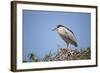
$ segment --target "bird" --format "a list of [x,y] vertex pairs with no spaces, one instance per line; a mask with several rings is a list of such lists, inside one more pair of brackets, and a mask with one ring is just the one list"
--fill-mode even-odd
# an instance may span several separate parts
[[63,25],[57,25],[56,28],[52,29],[52,31],[57,31],[57,32],[62,39],[64,40],[67,45],[67,47],[68,49],[70,44],[71,44],[75,46],[76,48],[78,46],[76,38],[73,32],[71,31],[73,30],[71,30],[67,27]]

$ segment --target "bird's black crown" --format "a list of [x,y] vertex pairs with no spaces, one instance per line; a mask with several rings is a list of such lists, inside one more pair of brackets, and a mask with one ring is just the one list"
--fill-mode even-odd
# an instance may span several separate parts
[[73,30],[71,30],[67,27],[63,25],[57,25],[57,28],[62,27],[66,28],[68,30],[74,34],[72,31]]
[[66,27],[62,25],[57,25],[57,28],[62,27]]

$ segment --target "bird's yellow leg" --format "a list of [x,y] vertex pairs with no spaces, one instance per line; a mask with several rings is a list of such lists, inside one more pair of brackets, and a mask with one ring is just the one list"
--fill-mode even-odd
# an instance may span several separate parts
[[69,43],[67,43],[67,50],[69,47]]

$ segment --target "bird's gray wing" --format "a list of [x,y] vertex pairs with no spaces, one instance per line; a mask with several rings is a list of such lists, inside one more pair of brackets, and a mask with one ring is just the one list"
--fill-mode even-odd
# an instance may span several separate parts
[[75,33],[73,33],[69,31],[67,31],[66,34],[67,34],[66,37],[69,38],[70,41],[73,45],[77,47],[78,46],[77,43],[76,38],[74,34]]
[[73,31],[68,28],[64,26],[67,30],[68,30],[73,34],[74,34]]

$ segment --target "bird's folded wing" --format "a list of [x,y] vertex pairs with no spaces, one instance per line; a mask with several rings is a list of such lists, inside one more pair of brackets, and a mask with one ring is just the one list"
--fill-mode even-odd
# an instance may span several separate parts
[[67,34],[66,38],[67,37],[69,37],[69,39],[73,45],[74,44],[76,47],[77,45],[77,41],[75,36],[74,33],[70,32],[66,32]]

